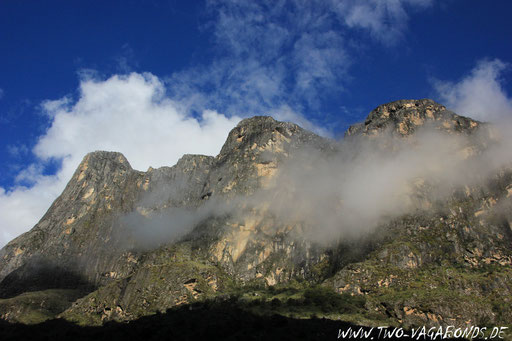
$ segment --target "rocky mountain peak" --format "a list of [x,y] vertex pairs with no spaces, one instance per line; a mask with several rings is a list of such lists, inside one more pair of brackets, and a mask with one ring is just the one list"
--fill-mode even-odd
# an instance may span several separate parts
[[222,159],[230,155],[237,155],[241,153],[247,156],[254,153],[258,154],[270,152],[274,154],[278,154],[285,153],[305,143],[312,144],[318,146],[328,143],[327,140],[292,123],[277,121],[273,118],[269,116],[255,116],[241,121],[236,127],[231,130],[226,141],[217,157]]
[[389,130],[393,134],[399,136],[408,136],[415,132],[418,127],[426,125],[431,125],[438,129],[453,133],[463,133],[470,134],[479,126],[480,122],[474,120],[466,117],[460,116],[450,111],[444,106],[430,99],[420,99],[418,100],[400,100],[381,105],[372,110],[364,122],[352,126],[346,131],[346,136],[361,135],[378,135],[383,132]]

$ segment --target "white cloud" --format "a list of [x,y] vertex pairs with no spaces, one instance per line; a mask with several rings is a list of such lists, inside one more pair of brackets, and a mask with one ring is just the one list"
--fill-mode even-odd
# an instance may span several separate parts
[[348,0],[342,1],[332,0],[332,4],[342,21],[350,28],[361,28],[370,32],[373,37],[388,45],[395,44],[398,40],[402,39],[407,26],[408,16],[406,9],[409,8],[413,10],[418,9],[424,9],[432,4],[432,0],[369,0],[365,1],[355,0]]
[[42,216],[48,208],[51,202],[59,195],[62,190],[60,183],[56,177],[42,177],[37,184],[30,188],[19,186],[15,190],[6,192],[4,188],[0,187],[0,223],[2,227],[0,235],[0,246],[2,246],[15,237],[31,228]]
[[498,59],[479,61],[473,70],[458,82],[441,81],[437,80],[434,81],[434,86],[444,104],[452,110],[460,114],[469,116],[476,119],[484,121],[496,121],[507,117],[512,118],[512,99],[506,93],[502,86],[500,77],[503,71],[507,68],[507,64]]
[[72,105],[63,100],[46,102],[43,106],[52,118],[52,125],[33,150],[40,159],[57,158],[81,157],[91,150],[102,149],[120,151],[126,156],[134,168],[145,169],[150,165],[156,167],[173,164],[185,153],[198,153],[217,154],[228,131],[238,121],[236,117],[229,119],[213,111],[203,111],[200,121],[181,112],[178,105],[164,95],[165,89],[158,78],[150,74],[139,74],[133,73],[128,76],[114,76],[104,81],[86,80],[81,83],[81,96],[78,102]]
[[[135,169],[144,170],[151,166],[156,167],[172,165],[185,153],[217,155],[229,131],[240,119],[235,116],[230,118],[211,110],[204,110],[198,120],[180,111],[180,106],[165,96],[165,90],[160,80],[153,75],[132,73],[126,76],[114,76],[104,81],[82,80],[80,88],[80,97],[75,104],[66,98],[55,101],[46,101],[43,106],[51,122],[50,128],[39,140],[33,151],[41,162],[29,166],[18,174],[17,181],[34,185],[32,187],[18,186],[8,191],[0,187],[0,225],[2,229],[0,244],[4,244],[17,235],[31,228],[42,216],[51,203],[61,192],[86,153],[96,150],[106,150],[119,151],[125,155]],[[53,176],[43,175],[43,163],[53,158],[62,160],[62,168]]]

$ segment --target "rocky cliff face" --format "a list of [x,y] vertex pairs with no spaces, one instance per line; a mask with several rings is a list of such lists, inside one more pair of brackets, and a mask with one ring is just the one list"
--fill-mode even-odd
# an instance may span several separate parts
[[[406,214],[385,220],[375,229],[354,239],[337,239],[325,244],[308,237],[317,228],[310,223],[279,217],[264,203],[254,201],[264,190],[279,191],[279,170],[294,154],[306,151],[328,157],[344,147],[335,142],[322,138],[293,124],[278,122],[269,117],[255,117],[241,121],[230,133],[218,156],[186,155],[174,166],[140,172],[133,169],[120,153],[94,152],[85,157],[62,194],[33,229],[12,241],[0,251],[0,313],[4,319],[28,322],[23,317],[35,312],[38,320],[58,315],[85,324],[98,324],[110,320],[129,320],[174,306],[221,296],[239,288],[265,287],[299,282],[305,285],[321,284],[339,292],[364,297],[367,310],[384,319],[407,325],[426,324],[452,324],[505,323],[512,318],[512,311],[499,302],[509,302],[512,297],[511,275],[512,241],[510,206],[512,176],[508,169],[502,169],[483,183],[457,188],[441,201],[427,196],[428,204]],[[367,139],[384,134],[407,139],[423,126],[431,126],[445,134],[459,134],[476,137],[471,147],[478,153],[486,148],[482,123],[455,114],[431,100],[403,100],[380,106],[372,111],[365,122],[349,128],[347,138]],[[413,187],[424,197],[428,186]],[[27,304],[27,293],[31,294],[32,303]]]

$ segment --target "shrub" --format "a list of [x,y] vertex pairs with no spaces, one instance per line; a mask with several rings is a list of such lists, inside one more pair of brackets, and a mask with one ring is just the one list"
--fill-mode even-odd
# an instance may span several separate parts
[[365,298],[362,296],[352,296],[348,294],[339,294],[328,288],[317,286],[306,290],[304,294],[305,304],[310,304],[321,308],[325,312],[350,313],[356,312],[364,308],[365,302]]

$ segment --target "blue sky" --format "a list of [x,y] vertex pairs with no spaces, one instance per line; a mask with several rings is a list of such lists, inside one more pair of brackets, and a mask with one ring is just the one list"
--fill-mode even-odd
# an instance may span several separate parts
[[326,136],[340,137],[349,125],[362,120],[377,105],[397,99],[430,97],[463,114],[483,120],[491,120],[512,112],[512,26],[509,19],[512,8],[511,1],[435,0],[257,1],[65,1],[5,0],[0,2],[0,156],[0,245],[33,226],[61,191],[86,152],[101,149],[122,151],[137,170],[173,164],[184,153],[216,154],[230,129],[242,118],[259,114],[269,114],[281,120],[290,120]]

